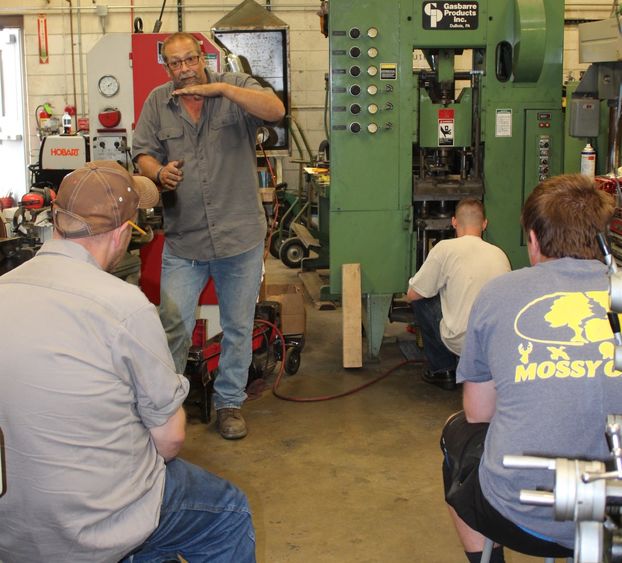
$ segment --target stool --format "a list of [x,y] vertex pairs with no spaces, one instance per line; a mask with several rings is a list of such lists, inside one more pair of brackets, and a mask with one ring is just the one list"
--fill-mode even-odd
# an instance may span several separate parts
[[[481,563],[489,563],[492,551],[494,544],[493,540],[486,538],[482,552],[482,556],[480,562]],[[551,557],[544,558],[544,563],[555,563],[555,558]],[[567,563],[573,563],[574,559],[570,557],[566,559]]]

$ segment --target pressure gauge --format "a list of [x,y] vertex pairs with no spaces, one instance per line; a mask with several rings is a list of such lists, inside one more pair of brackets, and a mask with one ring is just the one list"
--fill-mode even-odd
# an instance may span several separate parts
[[375,66],[369,66],[367,70],[368,75],[372,77],[377,75],[378,71],[377,67]]
[[374,47],[370,47],[367,52],[368,56],[371,58],[376,58],[378,54],[378,50]]
[[101,94],[106,97],[111,97],[117,94],[120,86],[117,78],[111,75],[103,75],[99,80],[98,85],[98,89]]

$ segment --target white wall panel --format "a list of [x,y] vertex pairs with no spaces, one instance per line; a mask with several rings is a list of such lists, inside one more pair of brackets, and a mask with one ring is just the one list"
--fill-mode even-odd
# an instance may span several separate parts
[[[73,40],[70,34],[69,12],[67,0],[0,0],[0,14],[24,14],[29,128],[32,158],[36,158],[38,146],[33,119],[35,107],[44,102],[51,102],[59,113],[74,100],[71,54],[72,42],[74,52],[76,73],[86,72],[85,55],[102,35],[102,22],[95,12],[96,6],[89,0],[73,0]],[[328,71],[328,39],[320,35],[318,15],[319,0],[271,0],[273,13],[290,25],[290,51],[292,94],[292,113],[303,127],[313,151],[317,151],[320,141],[324,138],[323,107],[325,96],[324,74]],[[215,2],[207,0],[184,0],[184,25],[187,30],[206,32],[223,16],[236,6],[239,2]],[[612,2],[601,0],[590,2],[576,0],[566,0],[566,19],[601,19],[609,16]],[[128,2],[110,2],[108,14],[104,21],[106,32],[131,32],[132,20]],[[571,75],[577,79],[586,66],[578,62],[576,25],[568,25],[565,34],[564,59],[564,77]],[[144,32],[151,32],[161,7],[161,0],[134,0],[133,15],[142,17]],[[45,65],[39,63],[37,33],[37,16],[41,13],[47,15],[50,62]],[[86,89],[86,77],[75,76],[79,112],[88,115],[88,93]],[[162,32],[177,31],[177,16],[175,3],[169,1],[162,20]],[[286,178],[294,188],[298,182],[298,165],[286,162],[284,164]],[[97,0],[97,4],[107,4],[101,0]]]

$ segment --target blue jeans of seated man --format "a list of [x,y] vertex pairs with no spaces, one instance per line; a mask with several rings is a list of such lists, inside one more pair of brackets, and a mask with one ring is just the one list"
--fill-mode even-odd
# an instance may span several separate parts
[[255,563],[255,536],[251,515],[245,495],[230,483],[178,458],[167,463],[165,485],[158,526],[142,545],[123,559],[121,563],[154,563],[176,559],[179,554],[192,563]]
[[227,407],[240,408],[246,397],[245,389],[248,378],[248,369],[252,360],[252,335],[255,311],[263,265],[263,243],[248,251],[236,256],[206,261],[189,260],[172,255],[165,241],[162,259],[160,318],[166,334],[177,372],[184,373],[195,322],[195,314],[199,297],[211,275],[215,284],[223,333],[217,378],[214,383],[214,402],[216,410]]
[[434,372],[439,371],[450,371],[456,369],[458,357],[446,347],[442,340],[440,332],[440,322],[442,318],[442,313],[440,297],[437,295],[431,298],[427,298],[416,300],[411,302],[411,307],[414,313],[417,324],[420,329],[423,341],[424,353],[429,365],[430,371]]

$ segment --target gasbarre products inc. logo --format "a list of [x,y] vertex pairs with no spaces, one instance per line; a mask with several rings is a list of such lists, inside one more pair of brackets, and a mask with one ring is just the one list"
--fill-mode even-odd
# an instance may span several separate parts
[[443,12],[437,8],[437,2],[429,2],[424,7],[424,14],[429,17],[429,23],[430,27],[434,28],[438,27],[438,23],[442,20],[443,16]]
[[479,8],[477,2],[451,1],[441,2],[435,1],[423,3],[423,29],[476,29],[478,25],[478,16]]

